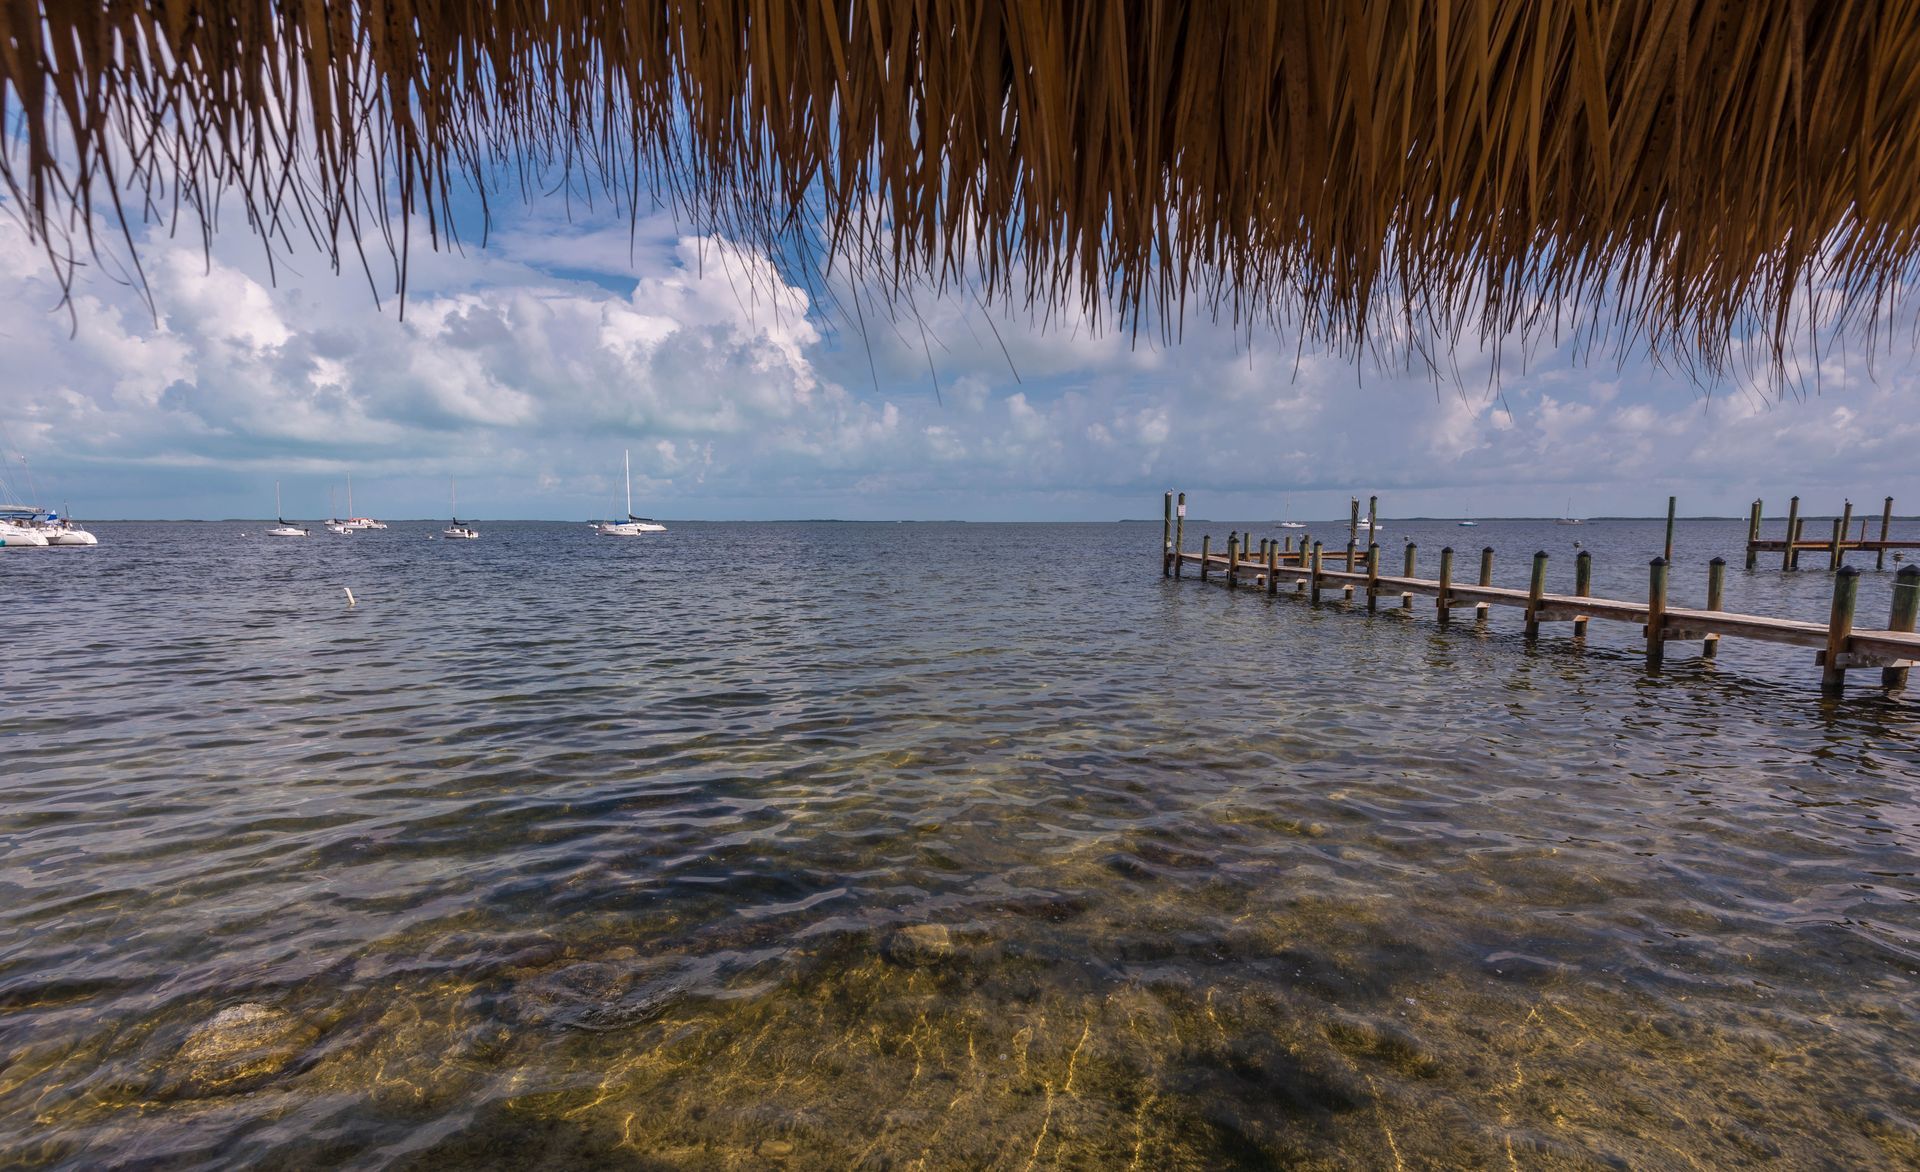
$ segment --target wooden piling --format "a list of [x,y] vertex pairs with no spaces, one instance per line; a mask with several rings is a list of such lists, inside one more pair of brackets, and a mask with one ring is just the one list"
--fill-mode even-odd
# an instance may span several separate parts
[[[1491,586],[1494,560],[1494,548],[1488,545],[1481,550],[1478,584],[1482,586]],[[1483,601],[1476,605],[1476,619],[1486,619],[1490,612],[1490,603]]]
[[1890,526],[1894,502],[1892,496],[1885,497],[1881,521],[1879,539],[1882,544],[1881,548],[1876,551],[1876,570],[1884,570],[1886,553],[1885,545],[1890,539]]
[[1377,603],[1380,548],[1378,542],[1369,542],[1367,554],[1367,581],[1366,585],[1367,601],[1367,608],[1370,613],[1377,611]]
[[1534,555],[1526,613],[1525,637],[1530,640],[1536,639],[1539,633],[1541,600],[1544,594],[1546,568],[1549,555],[1544,551],[1539,551]]
[[1228,572],[1226,580],[1227,589],[1231,590],[1237,588],[1237,574],[1239,566],[1239,536],[1237,532],[1231,532],[1228,540],[1227,549]]
[[1184,545],[1184,521],[1186,514],[1186,495],[1184,491],[1177,494],[1177,502],[1174,539],[1175,554],[1174,561],[1174,577],[1182,577]]
[[1665,535],[1665,543],[1663,556],[1671,563],[1674,555],[1674,535],[1677,504],[1677,496],[1669,495]]
[[1450,599],[1454,551],[1450,545],[1441,550],[1438,583],[1438,591],[1436,595],[1436,609],[1438,621],[1443,625],[1450,623]]
[[1805,519],[1796,519],[1791,527],[1791,535],[1788,550],[1790,563],[1788,568],[1797,571],[1799,558],[1801,551],[1799,547],[1802,539]]
[[1782,564],[1783,571],[1795,568],[1795,552],[1794,548],[1798,534],[1799,497],[1794,495],[1791,499],[1787,523],[1787,539]]
[[[1408,542],[1405,549],[1404,568],[1404,577],[1411,578],[1416,577],[1417,563],[1417,544],[1413,542]],[[1401,593],[1401,609],[1406,610],[1411,610],[1413,595],[1411,591]]]
[[[1888,631],[1911,632],[1916,631],[1916,617],[1920,617],[1920,565],[1909,565],[1900,570],[1896,576],[1887,627]],[[1908,684],[1909,667],[1891,666],[1882,670],[1882,683],[1885,688],[1893,690],[1904,689]]]
[[[1708,590],[1706,609],[1717,612],[1723,610],[1724,594],[1724,583],[1726,563],[1723,557],[1715,557],[1709,564]],[[1706,659],[1716,659],[1718,643],[1720,638],[1718,633],[1709,632],[1703,636],[1702,657]]]
[[1311,554],[1311,567],[1309,575],[1309,587],[1310,601],[1316,605],[1321,601],[1322,578],[1321,574],[1323,550],[1323,543],[1317,540],[1313,542]]
[[[1576,559],[1576,580],[1575,595],[1582,598],[1590,596],[1592,559],[1590,551],[1582,550]],[[1589,619],[1584,615],[1575,617],[1573,631],[1575,638],[1585,637]]]
[[1201,551],[1201,581],[1207,581],[1210,567],[1210,535],[1203,535]]
[[1763,509],[1763,500],[1757,499],[1751,505],[1748,534],[1748,544],[1746,552],[1745,569],[1755,570],[1758,552],[1755,546],[1760,537]]
[[1174,559],[1172,527],[1173,521],[1173,494],[1170,489],[1165,496],[1165,502],[1163,528],[1163,577],[1170,576]]
[[1839,533],[1839,539],[1835,543],[1832,568],[1836,569],[1844,563],[1844,552],[1838,548],[1847,538],[1851,531],[1853,508],[1851,500],[1847,498],[1844,502],[1843,513]]
[[1665,558],[1655,558],[1650,562],[1648,616],[1646,628],[1647,663],[1649,670],[1659,670],[1664,657],[1665,623],[1669,566]]
[[1359,504],[1357,497],[1351,499],[1350,508],[1350,522],[1349,537],[1346,547],[1346,557],[1345,570],[1350,573],[1354,570],[1354,563],[1357,550],[1357,539],[1359,512]]
[[1278,542],[1269,541],[1267,551],[1266,565],[1267,583],[1267,592],[1270,597],[1277,594],[1280,563],[1280,551]]
[[1842,567],[1835,575],[1826,647],[1822,660],[1822,692],[1832,698],[1844,694],[1845,669],[1844,661],[1852,631],[1857,602],[1859,571],[1853,567]]
[[1846,534],[1846,522],[1837,518],[1832,527],[1832,534],[1829,552],[1829,571],[1837,571],[1843,565],[1843,545]]

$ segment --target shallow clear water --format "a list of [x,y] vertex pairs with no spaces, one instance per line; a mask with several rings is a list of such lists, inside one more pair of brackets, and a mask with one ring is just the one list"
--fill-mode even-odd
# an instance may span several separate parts
[[[1910,1165],[1920,1161],[1919,698],[1886,698],[1865,671],[1842,702],[1821,701],[1810,652],[1730,642],[1712,666],[1676,645],[1662,675],[1644,671],[1633,630],[1597,625],[1583,647],[1559,624],[1529,648],[1516,611],[1436,630],[1428,609],[1377,615],[1159,577],[1159,522],[1109,525],[684,524],[648,540],[595,539],[583,525],[491,523],[477,543],[426,540],[438,524],[292,543],[260,538],[260,524],[100,524],[101,548],[0,554],[11,636],[0,663],[0,1165],[742,1168],[1686,1167]],[[1552,588],[1571,582],[1575,538],[1595,551],[1597,593],[1640,594],[1661,524],[1388,523],[1386,565],[1415,537],[1428,573],[1442,543],[1499,550],[1499,583],[1521,586],[1534,548],[1552,552]],[[1729,608],[1823,618],[1828,575],[1739,570],[1743,522],[1682,522],[1673,602],[1698,602],[1709,556],[1729,557]],[[1879,625],[1891,574],[1865,575],[1861,624]],[[1235,526],[1190,520],[1188,547]]]

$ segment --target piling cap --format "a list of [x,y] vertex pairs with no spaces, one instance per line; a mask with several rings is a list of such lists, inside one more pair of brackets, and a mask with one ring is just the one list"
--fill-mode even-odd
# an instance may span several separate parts
[[1723,566],[1727,564],[1725,558],[1717,556],[1711,560],[1710,565],[1719,566]]
[[1535,553],[1534,557],[1537,559],[1545,559],[1549,557],[1548,552],[1541,550]]
[[1861,571],[1856,567],[1848,565],[1842,567],[1837,571],[1838,575],[1845,577],[1857,577]]
[[1654,567],[1664,567],[1668,565],[1667,559],[1661,556],[1657,556],[1651,560],[1650,565]]
[[1444,546],[1441,552],[1449,555],[1453,553],[1453,547],[1449,546]]
[[1494,552],[1494,547],[1490,546],[1484,546],[1482,552],[1490,554]]
[[1910,581],[1920,579],[1920,565],[1908,565],[1897,572],[1896,578]]

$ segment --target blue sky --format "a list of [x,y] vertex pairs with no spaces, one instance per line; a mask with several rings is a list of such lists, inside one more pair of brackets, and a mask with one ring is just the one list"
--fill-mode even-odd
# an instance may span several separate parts
[[92,518],[264,516],[281,481],[289,517],[318,518],[351,474],[359,511],[385,517],[441,516],[456,477],[464,516],[577,520],[618,511],[622,450],[633,450],[635,511],[670,518],[912,518],[1104,520],[1157,515],[1162,489],[1185,488],[1203,515],[1315,519],[1344,516],[1348,496],[1380,493],[1385,515],[1506,515],[1657,515],[1675,492],[1685,514],[1741,515],[1751,498],[1876,501],[1889,493],[1920,509],[1920,374],[1909,348],[1870,363],[1829,356],[1814,387],[1783,399],[1746,377],[1704,389],[1640,359],[1575,364],[1565,351],[1537,346],[1524,366],[1511,345],[1495,388],[1487,354],[1464,349],[1447,377],[1390,371],[1300,346],[1292,335],[1192,322],[1176,346],[1101,332],[1069,314],[1042,324],[1021,309],[986,309],[969,294],[916,293],[919,320],[867,317],[865,336],[789,283],[766,257],[652,215],[631,238],[623,213],[505,202],[486,249],[414,254],[406,320],[356,270],[337,276],[311,251],[283,258],[272,280],[256,239],[232,224],[208,265],[195,236],[148,233],[140,242],[159,321],[127,285],[93,274],[81,280],[76,323],[63,311],[43,257],[11,219],[0,217],[0,438],[11,488]]

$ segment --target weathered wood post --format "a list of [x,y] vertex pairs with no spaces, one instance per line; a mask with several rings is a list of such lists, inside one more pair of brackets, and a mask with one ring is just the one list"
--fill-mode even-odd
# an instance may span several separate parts
[[1756,499],[1751,506],[1748,534],[1745,567],[1748,571],[1756,568],[1757,550],[1754,545],[1759,541],[1762,521],[1763,503],[1762,499]]
[[1842,660],[1847,651],[1852,631],[1857,600],[1859,572],[1855,567],[1842,567],[1835,576],[1826,649],[1823,656],[1822,691],[1826,696],[1837,697],[1844,693],[1845,669]]
[[1239,536],[1236,530],[1230,534],[1227,546],[1227,555],[1228,569],[1226,584],[1229,590],[1235,589],[1237,585],[1237,574],[1239,566]]
[[1882,547],[1876,553],[1876,570],[1883,570],[1885,566],[1886,550],[1883,545],[1890,539],[1890,524],[1893,511],[1894,499],[1889,495],[1885,500],[1882,514],[1879,537]]
[[1312,544],[1309,584],[1310,601],[1316,605],[1320,602],[1322,586],[1321,571],[1323,551],[1323,543],[1317,540]]
[[1677,497],[1670,494],[1667,513],[1664,551],[1663,556],[1671,563],[1673,556],[1675,521],[1677,505]]
[[[1909,565],[1899,571],[1895,579],[1887,629],[1891,631],[1912,632],[1916,630],[1916,617],[1920,617],[1920,565]],[[1889,689],[1902,689],[1907,686],[1910,669],[1905,667],[1887,667],[1882,671],[1882,685]]]
[[1789,568],[1797,571],[1799,558],[1801,553],[1800,545],[1803,537],[1804,518],[1795,520],[1791,528],[1791,536],[1789,546],[1790,563]]
[[1843,544],[1846,534],[1845,526],[1847,522],[1837,518],[1832,526],[1832,538],[1829,553],[1829,570],[1837,570],[1843,565]]
[[[1488,545],[1481,550],[1478,584],[1484,587],[1490,587],[1492,583],[1494,548]],[[1491,604],[1483,601],[1476,605],[1476,620],[1484,620],[1489,616]]]
[[1369,541],[1377,541],[1379,531],[1377,523],[1377,506],[1378,498],[1376,494],[1369,497],[1368,514],[1368,533]]
[[1795,565],[1795,552],[1794,547],[1797,539],[1799,520],[1798,521],[1799,501],[1798,495],[1791,498],[1786,527],[1787,538],[1782,563],[1782,570],[1792,570]]
[[1184,545],[1184,521],[1186,514],[1186,493],[1180,492],[1177,497],[1174,543],[1175,550],[1174,559],[1174,577],[1182,577]]
[[1353,571],[1357,547],[1357,539],[1359,512],[1359,503],[1357,498],[1351,498],[1350,509],[1350,522],[1349,537],[1346,547],[1346,560],[1345,569],[1348,573]]
[[1290,535],[1284,538],[1283,552],[1288,554],[1292,553],[1293,545],[1293,539]]
[[[1417,566],[1417,544],[1413,542],[1408,542],[1405,549],[1404,568],[1404,577],[1411,578],[1415,577]],[[1408,610],[1412,608],[1413,595],[1411,591],[1404,591],[1401,596],[1401,607]]]
[[1163,577],[1170,575],[1173,556],[1173,537],[1172,532],[1173,510],[1173,493],[1170,489],[1165,495],[1163,530]]
[[1277,595],[1278,576],[1280,565],[1280,553],[1279,542],[1269,541],[1268,545],[1266,565],[1267,579],[1267,592],[1269,596]]
[[1367,608],[1370,614],[1377,611],[1377,601],[1380,551],[1378,543],[1369,541],[1367,552]]
[[1646,629],[1647,662],[1649,670],[1657,671],[1661,666],[1664,658],[1665,624],[1669,567],[1665,558],[1655,558],[1650,562],[1648,618]]
[[1210,535],[1203,535],[1201,553],[1201,581],[1207,581],[1210,569]]
[[1529,587],[1529,595],[1526,611],[1525,637],[1530,641],[1538,637],[1540,624],[1539,611],[1544,590],[1546,570],[1549,555],[1544,551],[1538,551],[1534,556]]
[[[1707,600],[1707,609],[1716,612],[1723,609],[1724,595],[1724,582],[1726,565],[1725,558],[1717,557],[1710,561]],[[1717,647],[1721,636],[1717,633],[1707,633],[1703,638],[1702,656],[1706,659],[1714,659],[1717,655]]]
[[1853,506],[1850,499],[1845,499],[1840,530],[1840,540],[1836,542],[1836,549],[1834,555],[1833,568],[1837,568],[1844,563],[1844,555],[1837,547],[1846,540],[1851,532]]
[[[1590,551],[1582,550],[1576,559],[1576,578],[1575,595],[1581,597],[1590,597],[1592,559]],[[1583,615],[1574,619],[1574,637],[1585,637],[1589,618]]]
[[1450,622],[1450,593],[1452,581],[1453,561],[1454,551],[1450,545],[1441,550],[1436,605],[1438,622],[1444,626]]

